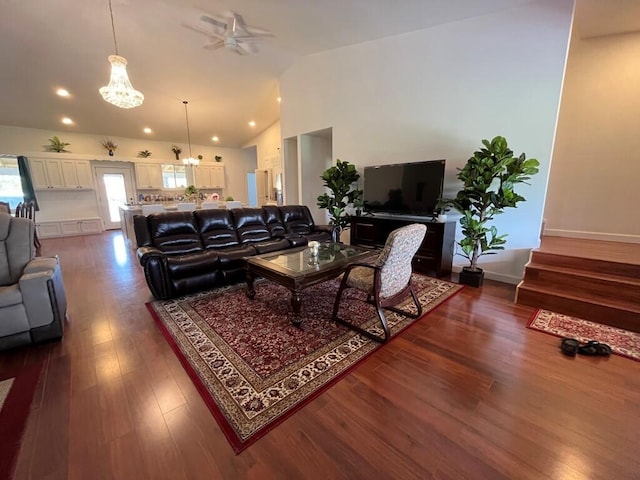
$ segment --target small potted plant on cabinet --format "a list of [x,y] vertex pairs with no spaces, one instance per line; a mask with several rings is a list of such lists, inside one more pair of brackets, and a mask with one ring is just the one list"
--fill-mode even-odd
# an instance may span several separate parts
[[317,207],[329,210],[330,225],[333,226],[333,242],[339,242],[341,233],[349,224],[349,217],[346,212],[347,207],[353,206],[355,200],[358,204],[362,194],[362,190],[356,188],[354,184],[360,177],[356,170],[355,165],[351,164],[347,161],[342,162],[338,158],[336,165],[331,167],[325,171],[321,177],[325,187],[329,189],[331,194],[325,193],[317,197]]
[[49,151],[57,152],[62,153],[66,153],[69,151],[65,149],[65,147],[70,145],[70,143],[64,142],[56,136],[54,136],[48,140],[50,143],[47,147]]
[[463,268],[460,274],[460,283],[476,287],[482,285],[484,272],[478,265],[479,256],[493,254],[498,250],[504,250],[506,234],[498,235],[496,227],[488,224],[495,215],[503,213],[505,208],[515,208],[517,204],[526,199],[514,191],[514,184],[525,183],[530,177],[538,172],[539,162],[533,158],[527,159],[524,153],[515,158],[504,137],[497,136],[491,140],[481,140],[484,147],[474,153],[465,166],[459,170],[457,177],[464,184],[454,199],[449,200],[450,205],[462,215],[460,221],[463,237],[458,243],[462,251],[461,255],[469,260],[469,265]]
[[104,138],[101,142],[102,146],[106,149],[108,150],[108,154],[109,156],[113,156],[114,155],[114,151],[117,149],[117,145],[111,140],[107,138]]
[[180,147],[174,144],[174,145],[171,146],[171,151],[174,153],[176,160],[179,160],[179,156],[182,151]]

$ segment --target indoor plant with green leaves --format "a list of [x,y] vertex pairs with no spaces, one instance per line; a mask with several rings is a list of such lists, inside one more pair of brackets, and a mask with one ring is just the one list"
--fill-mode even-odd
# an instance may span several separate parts
[[66,147],[70,145],[70,143],[62,141],[59,137],[55,136],[47,140],[51,143],[47,147],[49,151],[57,152],[62,153],[67,153]]
[[505,208],[515,208],[519,202],[525,201],[525,198],[514,191],[514,185],[525,182],[538,172],[539,162],[534,158],[527,159],[524,153],[516,157],[503,136],[497,136],[491,140],[482,140],[483,148],[474,152],[462,169],[458,169],[457,178],[464,184],[455,197],[449,201],[450,205],[462,215],[460,221],[463,237],[458,243],[462,252],[460,254],[469,260],[469,265],[460,272],[460,283],[475,286],[482,285],[483,271],[477,266],[480,255],[495,254],[497,250],[504,250],[507,234],[498,235],[497,228],[490,224],[495,215],[503,213]]
[[353,206],[354,201],[358,202],[362,195],[362,190],[357,188],[356,182],[360,177],[354,165],[348,162],[337,159],[336,165],[331,167],[324,172],[321,177],[325,186],[329,191],[317,197],[317,207],[328,210],[331,225],[334,231],[333,238],[334,241],[339,241],[341,232],[349,225],[349,216],[346,209]]

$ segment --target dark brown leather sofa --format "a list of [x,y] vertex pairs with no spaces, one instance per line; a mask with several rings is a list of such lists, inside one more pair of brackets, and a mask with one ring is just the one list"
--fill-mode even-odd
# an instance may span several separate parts
[[316,225],[307,206],[265,206],[261,208],[244,208],[228,210],[210,209],[187,212],[180,211],[134,216],[134,226],[138,247],[137,254],[150,290],[156,299],[167,299],[244,279],[244,257],[306,245],[311,240],[323,241],[332,239],[332,227]]

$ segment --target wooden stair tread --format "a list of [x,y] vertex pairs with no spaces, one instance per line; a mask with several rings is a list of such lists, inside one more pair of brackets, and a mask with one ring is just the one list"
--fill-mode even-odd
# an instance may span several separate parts
[[[533,270],[537,270],[549,272],[563,273],[569,276],[588,278],[618,283],[628,284],[630,286],[640,287],[640,279],[625,275],[613,274],[601,272],[597,272],[590,270],[582,270],[549,264],[541,263],[534,261],[530,261],[525,267]],[[526,279],[528,284],[532,280]],[[640,292],[638,294],[640,298]]]
[[583,239],[562,237],[542,236],[540,247],[533,250],[539,252],[581,258],[607,261],[640,266],[640,244],[633,243],[615,242]]
[[591,294],[585,295],[581,295],[575,292],[562,292],[555,288],[549,288],[539,284],[532,284],[524,281],[518,286],[518,290],[525,290],[551,296],[570,299],[575,301],[579,301],[587,304],[598,305],[610,308],[625,310],[634,313],[640,314],[640,304],[619,299],[599,297],[595,297]]

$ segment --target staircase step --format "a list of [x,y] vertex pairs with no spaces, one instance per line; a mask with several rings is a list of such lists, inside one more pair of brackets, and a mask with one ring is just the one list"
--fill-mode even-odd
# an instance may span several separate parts
[[640,309],[640,278],[631,277],[615,274],[602,273],[601,271],[592,271],[578,270],[567,267],[529,262],[525,267],[525,273],[524,280],[527,285],[538,286],[583,296],[589,295],[607,300],[615,298],[637,305]]
[[604,274],[622,276],[633,278],[640,279],[640,264],[632,263],[627,263],[615,260],[608,260],[600,258],[588,258],[579,256],[578,252],[571,255],[567,255],[544,251],[538,249],[532,251],[531,258],[532,263],[549,265],[559,267],[569,268],[582,271],[590,271]]
[[640,332],[640,306],[615,298],[596,298],[591,295],[579,295],[574,293],[562,291],[556,287],[548,287],[527,284],[524,280],[517,286],[516,297],[516,303],[544,309],[632,331]]

